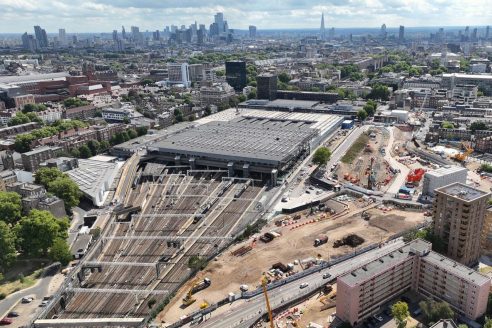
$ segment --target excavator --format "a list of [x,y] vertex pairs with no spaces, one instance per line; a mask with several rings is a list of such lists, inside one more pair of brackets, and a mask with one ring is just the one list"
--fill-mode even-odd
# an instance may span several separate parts
[[465,150],[465,152],[456,154],[451,158],[461,163],[465,162],[468,156],[472,154],[474,150],[471,146],[470,144],[465,144],[467,143],[462,142],[462,146]]
[[197,284],[200,279],[198,278],[196,278],[192,283],[190,288],[188,292],[184,298],[182,300],[182,305],[185,307],[187,307],[195,302],[196,300],[192,295],[194,286]]

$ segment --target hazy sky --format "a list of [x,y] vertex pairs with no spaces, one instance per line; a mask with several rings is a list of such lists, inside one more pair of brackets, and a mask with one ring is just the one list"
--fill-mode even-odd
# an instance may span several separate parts
[[384,23],[389,27],[401,25],[410,26],[427,26],[492,25],[492,0],[323,0],[231,0],[227,1],[211,0],[26,0],[0,0],[0,33],[32,31],[34,25],[41,25],[50,33],[57,32],[59,28],[65,27],[68,32],[110,32],[114,29],[120,30],[123,24],[129,29],[131,25],[139,26],[141,30],[163,29],[166,25],[188,25],[195,21],[209,25],[212,21],[214,12],[223,11],[230,28],[246,29],[248,25],[255,25],[259,28],[319,28],[321,12],[325,12],[325,22],[327,27],[377,27]]

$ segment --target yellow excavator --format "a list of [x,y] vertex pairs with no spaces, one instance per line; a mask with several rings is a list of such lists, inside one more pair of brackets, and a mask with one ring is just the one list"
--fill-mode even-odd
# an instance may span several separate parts
[[267,289],[268,280],[265,274],[263,274],[261,281],[262,286],[267,308],[269,318],[270,328],[274,328],[273,317],[270,305]]
[[194,303],[196,300],[192,295],[194,286],[197,284],[200,279],[198,278],[196,278],[192,283],[190,288],[188,292],[184,298],[182,299],[182,303],[184,307],[186,307]]
[[463,162],[467,159],[468,156],[472,154],[474,150],[471,146],[470,144],[467,144],[463,142],[462,145],[462,146],[465,150],[465,152],[459,153],[452,156],[452,159],[462,163]]

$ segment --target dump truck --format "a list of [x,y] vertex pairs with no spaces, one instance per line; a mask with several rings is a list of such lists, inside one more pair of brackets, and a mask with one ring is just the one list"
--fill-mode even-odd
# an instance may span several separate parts
[[327,243],[328,239],[328,236],[324,235],[323,235],[318,236],[314,241],[314,246],[317,247],[322,245],[326,243]]
[[192,294],[196,293],[204,289],[205,289],[211,285],[211,280],[208,278],[204,278],[202,281],[195,284],[193,286],[191,290]]

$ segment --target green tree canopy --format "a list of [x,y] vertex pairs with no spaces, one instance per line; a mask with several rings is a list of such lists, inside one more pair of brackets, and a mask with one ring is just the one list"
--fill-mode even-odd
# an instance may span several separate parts
[[331,152],[328,148],[324,147],[319,147],[315,152],[312,159],[313,163],[320,166],[325,165],[326,165],[331,156]]
[[444,121],[443,123],[442,121],[441,127],[445,129],[454,129],[454,124],[448,121]]
[[42,185],[47,189],[50,182],[55,180],[58,178],[62,177],[66,177],[66,175],[57,168],[43,167],[37,170],[35,174],[35,183],[38,184]]
[[485,122],[481,121],[477,121],[472,123],[471,122],[470,129],[473,133],[474,132],[478,130],[488,130],[487,124]]
[[11,230],[7,223],[0,221],[0,263],[3,263],[0,266],[0,272],[4,271],[6,268],[12,264],[16,257],[15,238],[15,234]]
[[491,319],[487,317],[486,316],[485,321],[483,328],[492,328],[492,319]]
[[72,108],[89,105],[89,101],[85,101],[79,98],[66,98],[68,99],[64,100],[64,106],[67,108]]
[[389,100],[390,92],[387,86],[381,84],[377,84],[375,85],[374,85],[371,91],[367,96],[368,99],[382,100],[385,101]]
[[94,155],[93,154],[88,146],[84,144],[85,145],[81,145],[78,149],[79,153],[80,153],[80,157],[85,159],[90,157]]
[[72,207],[77,206],[79,202],[81,195],[82,195],[77,184],[72,180],[68,177],[61,177],[51,181],[48,185],[48,191],[52,193],[64,201],[66,210],[70,211]]
[[405,302],[400,301],[395,303],[391,306],[391,312],[392,316],[395,320],[396,321],[399,328],[405,327],[407,322],[407,319],[410,314],[409,313],[408,304]]
[[14,228],[17,236],[17,244],[21,251],[23,253],[30,256],[45,256],[54,243],[55,239],[59,238],[66,239],[67,237],[67,231],[69,224],[67,219],[56,219],[49,211],[31,210],[28,216],[21,219]]
[[71,254],[69,246],[67,243],[65,239],[60,238],[56,238],[51,246],[49,250],[49,254],[48,254],[51,260],[60,262],[63,266],[66,266],[73,258],[72,254]]
[[14,192],[0,192],[0,221],[7,223],[13,224],[17,222],[21,217],[22,204],[20,195]]
[[8,126],[14,126],[27,123],[30,123],[31,121],[27,115],[21,112],[17,112],[15,116],[11,118],[8,122]]
[[96,140],[89,140],[91,141],[87,142],[87,146],[88,146],[92,154],[95,155],[99,153],[100,149],[100,143]]
[[47,107],[43,104],[25,104],[22,110],[23,113],[36,112],[43,111],[47,109]]
[[357,112],[357,116],[360,121],[364,121],[367,117],[367,112],[364,110],[362,109]]
[[250,92],[247,97],[249,99],[255,99],[257,96],[257,92],[256,88],[253,88]]
[[424,315],[424,322],[428,324],[430,323],[434,323],[442,319],[449,319],[454,317],[454,313],[448,303],[444,302],[427,301],[423,301],[418,304]]
[[289,83],[291,79],[290,75],[286,72],[281,72],[278,76],[278,80],[283,83]]

